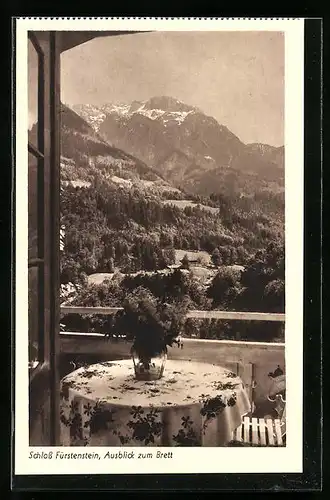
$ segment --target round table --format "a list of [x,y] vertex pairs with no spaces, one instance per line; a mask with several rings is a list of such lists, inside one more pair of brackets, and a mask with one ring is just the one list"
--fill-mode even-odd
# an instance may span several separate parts
[[79,368],[62,379],[61,386],[61,445],[66,446],[223,446],[232,439],[232,433],[241,423],[242,417],[250,411],[250,404],[247,393],[241,380],[237,375],[222,367],[205,363],[176,360],[167,360],[163,377],[156,381],[139,381],[134,378],[133,362],[129,359],[117,361],[104,362]]

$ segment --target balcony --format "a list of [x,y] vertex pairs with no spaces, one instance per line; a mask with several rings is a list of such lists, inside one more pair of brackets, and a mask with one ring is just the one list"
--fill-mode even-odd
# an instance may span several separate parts
[[[260,417],[272,414],[273,406],[268,398],[273,384],[272,373],[279,367],[285,374],[285,343],[270,342],[257,342],[234,340],[211,340],[183,337],[181,346],[169,348],[168,358],[205,362],[221,365],[239,374],[248,389],[254,410],[254,415]],[[130,358],[130,344],[123,338],[109,338],[100,333],[66,332],[60,332],[61,367],[61,378],[81,364],[109,360]],[[275,314],[248,312],[209,311],[194,311],[188,311],[187,318],[218,319],[228,321],[266,321],[285,322],[285,314]],[[104,307],[81,307],[61,306],[61,316],[69,314],[89,315],[93,314],[110,315],[117,313],[122,308]]]

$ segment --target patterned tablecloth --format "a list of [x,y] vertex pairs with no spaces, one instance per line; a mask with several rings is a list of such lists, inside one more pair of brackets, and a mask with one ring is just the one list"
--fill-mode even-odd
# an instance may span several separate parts
[[163,378],[157,381],[148,382],[135,380],[132,360],[121,361],[105,362],[80,368],[66,376],[61,382],[61,440],[63,446],[223,446],[231,440],[233,430],[240,425],[242,416],[250,411],[250,403],[241,379],[227,369],[215,365],[187,361],[167,360]]

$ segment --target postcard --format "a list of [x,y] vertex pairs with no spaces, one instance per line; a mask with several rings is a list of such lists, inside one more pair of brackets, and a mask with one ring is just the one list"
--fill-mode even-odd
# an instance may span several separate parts
[[303,464],[302,412],[303,348],[304,19],[15,18],[16,71],[15,260],[15,475],[186,473],[301,473]]

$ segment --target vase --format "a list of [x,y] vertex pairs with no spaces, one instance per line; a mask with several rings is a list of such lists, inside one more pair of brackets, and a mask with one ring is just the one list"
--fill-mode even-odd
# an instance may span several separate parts
[[135,378],[138,380],[150,381],[159,379],[163,376],[167,355],[166,350],[164,350],[160,353],[151,357],[145,357],[140,354],[133,348],[131,351],[134,366]]

